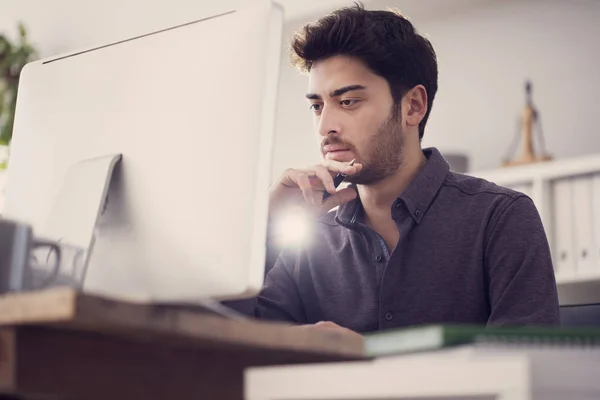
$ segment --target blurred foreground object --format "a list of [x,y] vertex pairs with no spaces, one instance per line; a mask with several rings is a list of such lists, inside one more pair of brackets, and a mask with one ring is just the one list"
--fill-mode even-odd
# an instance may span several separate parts
[[[533,104],[532,97],[532,86],[531,82],[527,81],[525,86],[526,94],[526,104],[522,112],[518,130],[514,140],[503,162],[503,166],[510,166],[528,164],[551,160],[552,156],[548,155],[545,150],[542,126],[538,111]],[[513,158],[515,152],[519,142],[522,142],[522,149],[519,158]],[[534,128],[537,134],[537,149],[534,149]],[[523,140],[519,140],[521,136]]]

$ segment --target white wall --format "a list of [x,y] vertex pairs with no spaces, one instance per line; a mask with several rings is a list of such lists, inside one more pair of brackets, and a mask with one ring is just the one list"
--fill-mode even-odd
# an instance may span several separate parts
[[287,167],[300,167],[318,163],[320,159],[319,144],[312,122],[312,116],[305,98],[308,82],[308,77],[302,74],[291,66],[289,58],[289,44],[294,32],[304,21],[296,21],[289,24],[284,34],[284,46],[281,69],[281,76],[279,88],[277,117],[273,159],[273,179],[277,178]]

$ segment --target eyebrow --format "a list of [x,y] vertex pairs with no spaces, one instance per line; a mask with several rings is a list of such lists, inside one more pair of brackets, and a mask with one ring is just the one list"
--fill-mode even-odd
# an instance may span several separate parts
[[[362,90],[366,89],[366,87],[361,85],[350,85],[337,89],[333,91],[328,95],[331,97],[338,97],[348,92],[358,90]],[[307,99],[313,100],[317,100],[321,99],[321,96],[317,94],[313,93],[308,93],[305,95]]]

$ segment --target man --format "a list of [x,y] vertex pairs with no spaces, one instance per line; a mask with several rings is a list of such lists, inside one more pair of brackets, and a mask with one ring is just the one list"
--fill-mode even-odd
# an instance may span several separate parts
[[[437,64],[435,52],[428,40],[418,34],[409,21],[399,14],[387,11],[368,11],[359,5],[339,10],[306,27],[292,40],[293,63],[309,75],[307,99],[312,110],[324,163],[309,168],[288,170],[270,190],[271,214],[273,220],[291,205],[301,202],[319,214],[310,245],[297,249],[284,249],[266,276],[265,285],[256,303],[256,315],[260,318],[288,321],[296,324],[341,327],[360,333],[418,324],[445,323],[468,323],[502,325],[555,325],[559,320],[556,286],[548,243],[536,208],[527,196],[479,179],[453,173],[436,148],[421,149],[421,141],[437,89]],[[339,173],[346,174],[351,187],[335,191],[332,176]],[[322,202],[324,190],[332,195]]]

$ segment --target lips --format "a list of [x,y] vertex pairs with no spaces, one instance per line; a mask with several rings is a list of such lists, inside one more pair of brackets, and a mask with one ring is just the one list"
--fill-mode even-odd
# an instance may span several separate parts
[[336,151],[332,151],[325,153],[325,158],[328,159],[337,161],[342,162],[348,162],[354,158],[355,158],[354,154],[349,150],[338,150]]
[[323,151],[326,153],[331,153],[341,151],[349,151],[350,149],[346,147],[339,145],[327,145],[323,147]]

